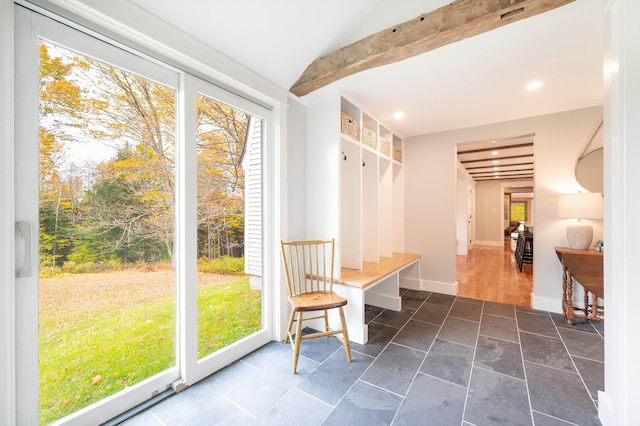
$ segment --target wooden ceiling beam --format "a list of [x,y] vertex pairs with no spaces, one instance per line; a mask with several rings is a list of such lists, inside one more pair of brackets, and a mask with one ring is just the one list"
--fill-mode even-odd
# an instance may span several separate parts
[[472,180],[479,181],[505,181],[514,180],[518,181],[527,180],[531,180],[535,177],[532,174],[531,176],[521,177],[508,177],[510,178],[503,177],[493,178],[495,177],[487,178],[475,178]]
[[575,0],[457,0],[450,4],[369,36],[313,61],[289,90],[294,94],[303,96],[329,84],[356,73],[409,58],[438,48],[556,8]]
[[508,149],[512,149],[528,147],[533,147],[533,142],[529,142],[531,143],[526,143],[510,145],[499,146],[487,148],[483,148],[463,151],[458,151],[457,154],[460,155],[476,153],[498,151]]
[[501,157],[497,157],[499,156],[493,157],[480,159],[470,160],[461,161],[461,163],[465,164],[472,163],[476,163],[485,161],[502,160],[520,158],[524,158],[533,157],[533,154],[524,154],[522,155],[507,156]]
[[524,163],[500,164],[499,166],[493,165],[494,164],[483,166],[467,167],[464,169],[468,170],[481,169],[485,169],[494,167],[498,167],[502,168],[520,166],[533,166],[534,162],[526,162]]

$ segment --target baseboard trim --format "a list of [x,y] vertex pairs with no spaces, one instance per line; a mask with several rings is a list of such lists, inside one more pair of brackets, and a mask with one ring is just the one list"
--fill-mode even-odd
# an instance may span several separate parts
[[601,422],[604,426],[614,425],[614,417],[611,400],[606,392],[598,391],[598,416]]
[[434,292],[451,295],[457,295],[458,289],[458,282],[452,283],[441,282],[426,280],[420,280],[420,290]]
[[537,296],[532,292],[531,295],[531,304],[533,309],[542,310],[557,313],[562,313],[562,302],[560,298],[549,298]]

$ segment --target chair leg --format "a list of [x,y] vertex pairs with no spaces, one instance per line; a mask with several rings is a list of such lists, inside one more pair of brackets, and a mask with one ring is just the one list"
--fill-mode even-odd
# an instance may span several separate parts
[[295,374],[297,369],[297,365],[299,356],[300,346],[302,331],[303,313],[300,311],[298,315],[296,327],[296,333],[294,343],[293,369],[293,373]]
[[292,310],[288,323],[288,325],[286,331],[285,338],[284,342],[287,343],[291,335],[291,331],[293,324],[295,313],[295,312],[296,311]]
[[339,310],[342,327],[342,331],[345,349],[347,357],[348,362],[351,362],[350,342],[349,340],[347,328],[343,309],[340,305]]
[[[323,311],[324,317],[325,332],[328,332],[329,330],[328,313],[328,311],[326,310]],[[331,336],[326,336],[329,337]]]

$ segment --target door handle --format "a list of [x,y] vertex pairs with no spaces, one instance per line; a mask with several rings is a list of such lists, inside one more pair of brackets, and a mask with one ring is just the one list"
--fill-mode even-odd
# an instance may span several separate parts
[[31,222],[20,221],[15,223],[15,234],[16,250],[15,254],[16,268],[16,277],[18,278],[29,277],[31,270]]

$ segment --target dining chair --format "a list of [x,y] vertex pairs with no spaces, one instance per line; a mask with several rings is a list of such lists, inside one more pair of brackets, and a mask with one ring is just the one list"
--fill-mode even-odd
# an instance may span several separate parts
[[[283,264],[287,281],[288,299],[292,309],[284,342],[291,341],[293,348],[293,371],[295,375],[299,357],[301,340],[334,335],[343,343],[346,353],[348,362],[351,362],[350,346],[343,307],[348,303],[347,299],[339,296],[333,292],[333,277],[335,240],[318,240],[281,242]],[[303,334],[302,322],[317,319],[324,319],[324,331],[315,331]],[[340,317],[341,329],[331,329],[329,325],[328,310],[337,309]],[[296,325],[295,334],[291,334],[294,321]],[[311,316],[304,316],[305,313],[312,313]]]

